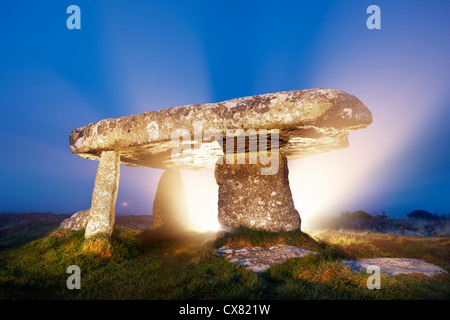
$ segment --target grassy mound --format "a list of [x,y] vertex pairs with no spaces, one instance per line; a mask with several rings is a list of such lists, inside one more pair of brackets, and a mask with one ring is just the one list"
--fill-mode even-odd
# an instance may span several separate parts
[[305,233],[301,232],[300,230],[290,231],[271,232],[259,230],[254,230],[244,227],[235,228],[232,233],[225,233],[215,241],[215,247],[228,246],[273,246],[279,244],[285,244],[295,246],[314,251],[319,251],[325,248],[324,244],[318,242]]

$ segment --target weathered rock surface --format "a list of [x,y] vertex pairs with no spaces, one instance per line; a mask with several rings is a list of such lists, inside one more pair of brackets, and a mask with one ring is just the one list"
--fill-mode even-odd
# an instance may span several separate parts
[[182,228],[188,224],[189,217],[185,191],[181,175],[178,170],[166,170],[162,175],[159,181],[153,205],[153,225],[154,229],[164,226],[175,228]]
[[110,236],[113,230],[115,219],[115,207],[119,181],[120,153],[117,151],[103,151],[101,155],[101,159],[98,167],[92,199],[88,224],[86,225],[85,237],[87,238],[100,233]]
[[291,258],[300,258],[312,254],[317,254],[315,252],[297,247],[283,244],[279,244],[271,247],[235,247],[223,246],[215,251],[218,255],[230,260],[230,262],[239,264],[255,272],[260,273],[265,271],[274,265],[282,263]]
[[357,271],[366,271],[370,265],[374,265],[380,267],[381,272],[385,273],[391,276],[402,274],[412,274],[416,273],[431,276],[442,273],[447,273],[447,271],[440,267],[430,263],[424,261],[419,259],[405,258],[374,258],[372,259],[365,259],[357,260],[341,261],[342,264],[348,266],[353,269]]
[[278,165],[271,164],[272,170],[271,174],[261,175],[261,168],[271,169],[269,165],[256,164],[252,165],[240,164],[217,164],[215,171],[215,176],[219,189],[218,210],[219,208],[218,219],[222,227],[231,228],[241,226],[245,226],[254,229],[261,229],[269,231],[292,230],[299,230],[301,220],[299,214],[295,208],[289,185],[288,176],[288,168],[286,158],[277,154],[272,154],[272,160],[278,162]]
[[63,229],[78,231],[79,230],[85,230],[88,222],[89,221],[90,209],[86,210],[79,211],[75,213],[70,217],[63,220],[60,226]]
[[[102,151],[111,150],[121,151],[120,163],[129,166],[181,169],[213,169],[218,158],[223,155],[223,141],[229,137],[247,136],[251,139],[258,139],[253,133],[244,130],[251,129],[258,130],[262,129],[279,130],[280,138],[280,152],[289,160],[299,159],[316,154],[345,148],[348,144],[348,135],[351,131],[364,128],[372,122],[372,115],[365,105],[354,96],[338,90],[324,89],[310,89],[273,93],[234,99],[225,102],[189,105],[113,119],[105,119],[74,130],[70,133],[70,147],[72,152],[84,158],[99,160]],[[175,130],[182,130],[191,138],[194,148],[184,151],[176,161],[172,161],[171,150],[180,142],[170,139]],[[221,135],[218,141],[208,135]],[[240,132],[229,129],[245,129]]]

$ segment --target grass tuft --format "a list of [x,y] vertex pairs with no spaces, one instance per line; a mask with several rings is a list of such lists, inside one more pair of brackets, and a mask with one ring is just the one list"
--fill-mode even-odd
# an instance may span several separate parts
[[96,255],[100,258],[110,258],[113,254],[113,248],[110,239],[105,235],[101,234],[97,234],[85,240],[82,248],[82,252],[88,254],[92,253]]

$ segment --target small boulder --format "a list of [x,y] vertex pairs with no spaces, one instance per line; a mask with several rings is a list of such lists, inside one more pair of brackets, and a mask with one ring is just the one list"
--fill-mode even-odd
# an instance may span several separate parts
[[91,209],[89,209],[77,212],[70,217],[63,220],[60,226],[62,229],[78,231],[78,230],[82,230],[86,229],[87,224],[89,220],[90,210]]

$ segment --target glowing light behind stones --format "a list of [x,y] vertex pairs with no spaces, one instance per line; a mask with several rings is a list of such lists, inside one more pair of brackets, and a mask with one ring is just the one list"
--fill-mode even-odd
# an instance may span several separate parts
[[218,198],[218,186],[215,181],[213,170],[205,170],[201,171],[181,171],[182,176],[186,192],[187,201],[189,209],[189,221],[190,225],[194,230],[201,231],[215,231],[219,230],[220,226],[218,222],[218,206],[217,202]]

